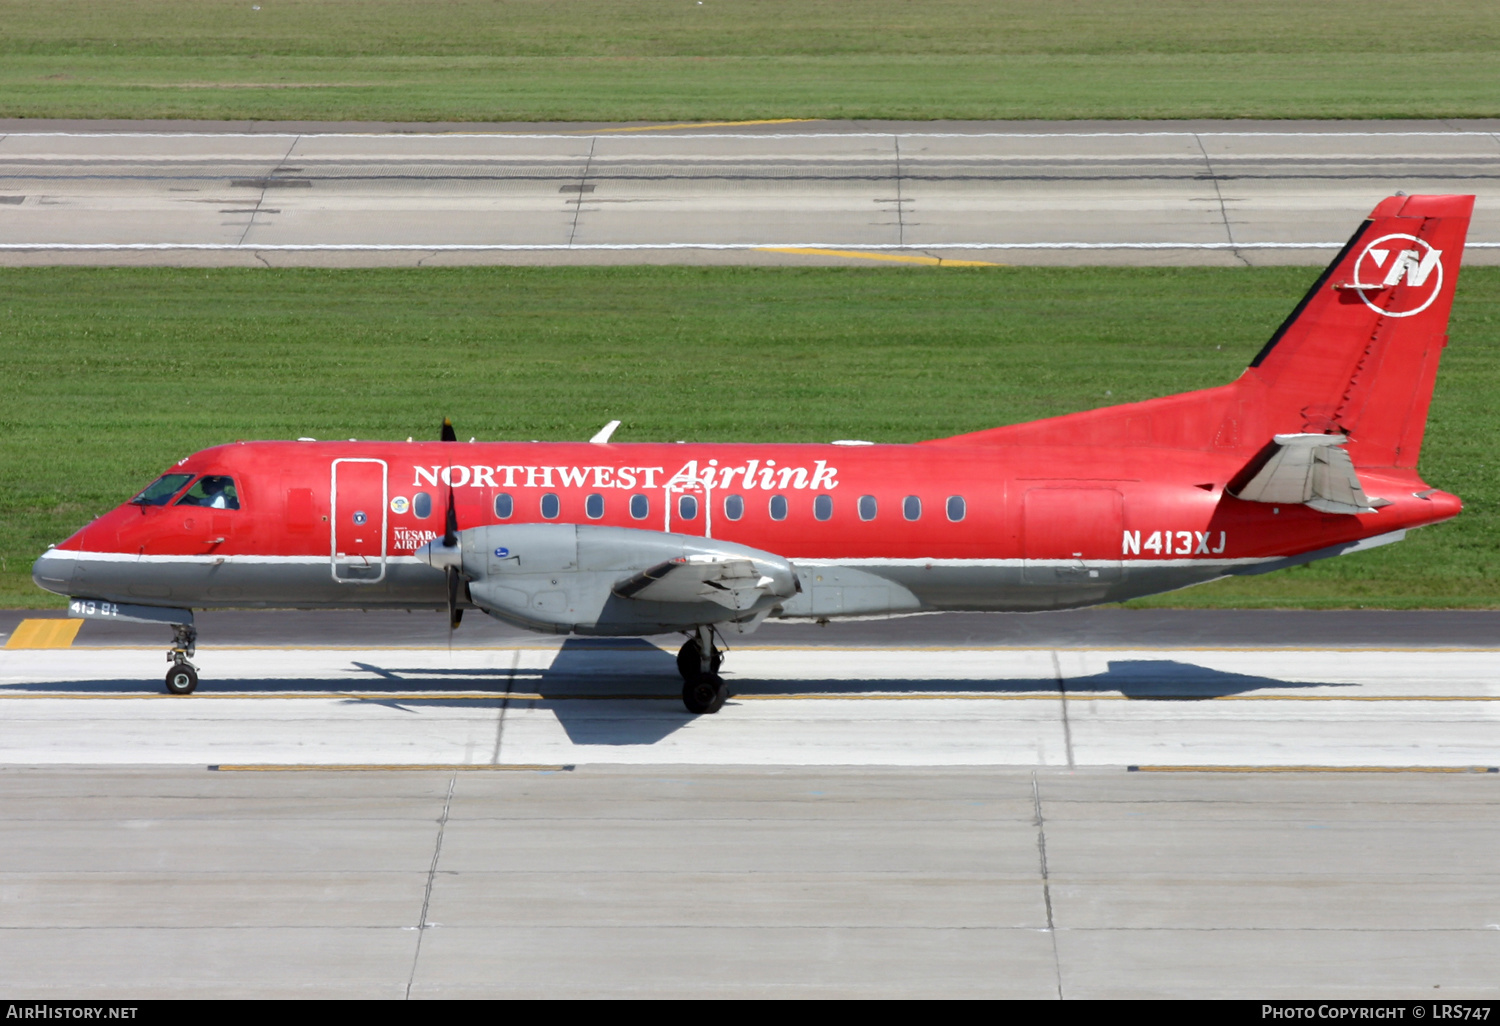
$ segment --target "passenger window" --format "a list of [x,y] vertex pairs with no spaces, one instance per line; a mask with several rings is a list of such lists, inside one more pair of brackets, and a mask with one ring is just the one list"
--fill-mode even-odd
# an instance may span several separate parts
[[958,522],[964,519],[966,512],[966,504],[963,496],[950,496],[947,500],[947,518],[952,522]]
[[863,521],[870,521],[875,519],[877,514],[878,508],[877,501],[874,496],[866,495],[860,497],[857,505],[859,518]]
[[724,503],[724,512],[727,519],[731,521],[739,521],[743,516],[745,507],[743,497],[737,494],[726,496]]
[[588,518],[597,520],[601,518],[604,514],[605,503],[602,494],[595,493],[587,496],[585,504],[585,511]]
[[554,493],[546,493],[541,497],[540,506],[541,515],[545,519],[555,519],[559,516],[560,510],[560,501],[558,495]]
[[906,496],[903,501],[903,515],[906,520],[911,521],[915,521],[920,519],[922,511],[922,507],[920,498],[916,496]]
[[177,504],[222,509],[239,509],[240,506],[234,482],[231,477],[210,475],[201,478],[178,500]]
[[495,496],[493,506],[495,516],[500,519],[508,519],[514,514],[514,502],[511,494],[502,492]]
[[769,502],[769,512],[772,519],[776,521],[782,521],[786,519],[788,510],[787,498],[781,495],[774,495]]
[[191,479],[192,474],[168,474],[160,477],[145,489],[130,500],[131,504],[147,506],[163,506]]
[[650,502],[648,496],[638,493],[631,496],[629,504],[630,515],[634,519],[641,520],[649,516],[650,510]]
[[698,514],[698,500],[693,496],[687,495],[679,496],[679,505],[678,514],[680,519],[685,520],[695,520]]
[[826,521],[830,519],[833,511],[833,501],[831,496],[826,494],[820,494],[815,497],[814,504],[814,515],[817,520],[822,521]]
[[414,516],[420,519],[427,519],[432,513],[432,498],[429,493],[418,492],[413,496],[412,508]]

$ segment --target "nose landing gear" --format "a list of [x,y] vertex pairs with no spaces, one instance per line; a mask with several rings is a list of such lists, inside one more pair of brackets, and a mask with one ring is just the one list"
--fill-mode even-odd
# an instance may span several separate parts
[[190,694],[196,689],[198,682],[197,668],[189,661],[195,650],[196,628],[189,624],[173,624],[174,635],[172,648],[167,652],[167,659],[172,665],[165,678],[165,686],[168,693],[176,695]]
[[711,625],[697,627],[694,635],[682,646],[677,656],[677,665],[684,682],[682,697],[687,710],[696,715],[717,713],[729,697],[728,687],[718,672],[723,660],[723,651],[715,646],[715,632]]

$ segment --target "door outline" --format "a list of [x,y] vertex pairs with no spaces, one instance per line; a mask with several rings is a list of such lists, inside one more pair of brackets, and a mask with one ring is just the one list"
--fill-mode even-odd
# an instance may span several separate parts
[[[339,458],[332,461],[330,479],[330,569],[334,581],[343,584],[371,584],[383,582],[386,573],[387,551],[389,472],[386,461],[373,458]],[[339,524],[338,491],[338,466],[345,463],[368,463],[377,464],[381,467],[382,477],[380,500],[381,521],[380,530],[380,551],[377,576],[370,578],[340,577],[339,570],[341,566],[361,565],[348,556],[341,564],[337,544]],[[370,565],[366,557],[356,557],[365,561],[363,565]]]
[[1080,483],[1069,483],[1061,485],[1046,485],[1021,492],[1023,580],[1027,585],[1094,585],[1119,583],[1123,576],[1123,560],[1119,555],[1085,559],[1079,551],[1063,557],[1037,557],[1032,555],[1031,515],[1028,500],[1031,495],[1040,493],[1063,494],[1086,494],[1113,497],[1113,518],[1114,530],[1105,532],[1109,538],[1119,533],[1124,521],[1124,495],[1118,487],[1107,485],[1093,487]]
[[[674,499],[683,495],[691,495],[699,499],[702,522],[702,537],[712,539],[712,515],[711,504],[713,487],[699,479],[674,479],[667,482],[664,489],[664,500],[665,508],[664,531],[671,533],[671,525],[674,512]],[[698,534],[697,529],[686,533]]]

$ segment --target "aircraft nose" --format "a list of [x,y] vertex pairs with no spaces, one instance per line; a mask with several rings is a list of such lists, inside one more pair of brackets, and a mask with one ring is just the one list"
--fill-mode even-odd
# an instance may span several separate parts
[[70,592],[68,586],[72,573],[71,562],[64,553],[60,553],[50,546],[33,564],[32,579],[37,586],[50,592],[66,595]]

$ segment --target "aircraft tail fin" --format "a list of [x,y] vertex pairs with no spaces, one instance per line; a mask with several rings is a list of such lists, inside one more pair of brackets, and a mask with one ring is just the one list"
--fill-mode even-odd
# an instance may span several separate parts
[[1395,196],[1380,202],[1236,382],[1228,385],[929,441],[934,445],[1017,444],[1150,446],[1195,449],[1250,457],[1279,435],[1342,435],[1348,440],[1335,459],[1366,467],[1414,468],[1419,456],[1474,196]]
[[1472,196],[1397,196],[1382,200],[1253,361],[1239,382],[1242,401],[1259,392],[1268,433],[1346,435],[1353,463],[1364,466],[1416,467],[1474,200]]

